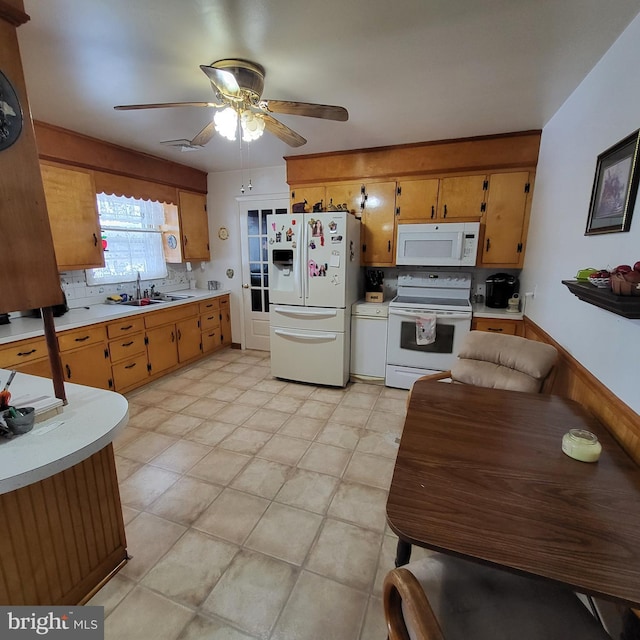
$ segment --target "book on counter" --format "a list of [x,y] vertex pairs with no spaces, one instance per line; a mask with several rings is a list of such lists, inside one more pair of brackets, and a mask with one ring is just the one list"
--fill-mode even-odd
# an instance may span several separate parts
[[11,397],[11,404],[17,408],[28,407],[34,407],[35,413],[35,419],[36,423],[46,420],[58,414],[62,413],[64,404],[61,399],[51,396],[46,395],[38,396],[27,394]]

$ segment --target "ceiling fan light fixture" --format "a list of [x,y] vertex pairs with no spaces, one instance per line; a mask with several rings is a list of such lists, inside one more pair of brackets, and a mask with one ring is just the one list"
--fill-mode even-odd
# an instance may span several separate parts
[[264,132],[265,126],[264,120],[248,110],[244,110],[241,115],[241,125],[243,133],[243,140],[248,142],[256,140],[262,136]]
[[236,111],[230,107],[224,109],[216,112],[214,116],[214,123],[216,131],[225,138],[231,141],[236,140],[236,133],[238,116]]

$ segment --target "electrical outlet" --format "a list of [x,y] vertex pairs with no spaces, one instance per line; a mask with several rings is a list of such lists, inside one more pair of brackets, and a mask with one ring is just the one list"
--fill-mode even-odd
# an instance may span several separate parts
[[485,284],[477,284],[476,287],[476,295],[485,295]]

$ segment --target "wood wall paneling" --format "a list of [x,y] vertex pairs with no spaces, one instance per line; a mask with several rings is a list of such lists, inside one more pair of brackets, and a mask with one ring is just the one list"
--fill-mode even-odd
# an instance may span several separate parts
[[201,193],[207,193],[207,173],[193,168],[149,155],[35,120],[34,124],[39,156],[44,159],[82,167],[126,177],[153,182],[175,188],[185,189]]
[[554,382],[549,392],[572,399],[584,406],[607,428],[636,463],[640,464],[640,416],[616,396],[540,327],[525,316],[524,323],[524,337],[553,345],[560,352]]
[[23,125],[21,135],[12,146],[0,152],[0,236],[2,243],[0,254],[0,270],[1,278],[0,313],[60,304],[64,299],[60,286],[41,177],[39,169],[36,145],[18,45],[15,22],[20,22],[22,4],[2,2],[0,6],[0,69],[14,87],[21,103],[23,114]]
[[355,180],[389,178],[401,176],[420,175],[478,171],[485,172],[495,169],[528,168],[534,169],[537,163],[541,132],[536,130],[508,134],[410,144],[376,148],[285,157],[287,168],[287,183],[291,185],[338,180]]
[[126,561],[126,543],[112,445],[108,446],[81,463],[54,476],[15,491],[0,496],[0,534],[3,540],[3,551],[0,555],[0,605],[72,605],[84,602],[111,572],[120,567]]

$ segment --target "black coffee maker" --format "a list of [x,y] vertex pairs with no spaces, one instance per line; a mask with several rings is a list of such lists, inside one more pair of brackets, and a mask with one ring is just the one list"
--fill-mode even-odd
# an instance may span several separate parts
[[519,282],[518,277],[504,273],[497,273],[490,276],[486,279],[486,306],[493,308],[507,308],[509,299],[514,293],[518,293],[519,289]]

